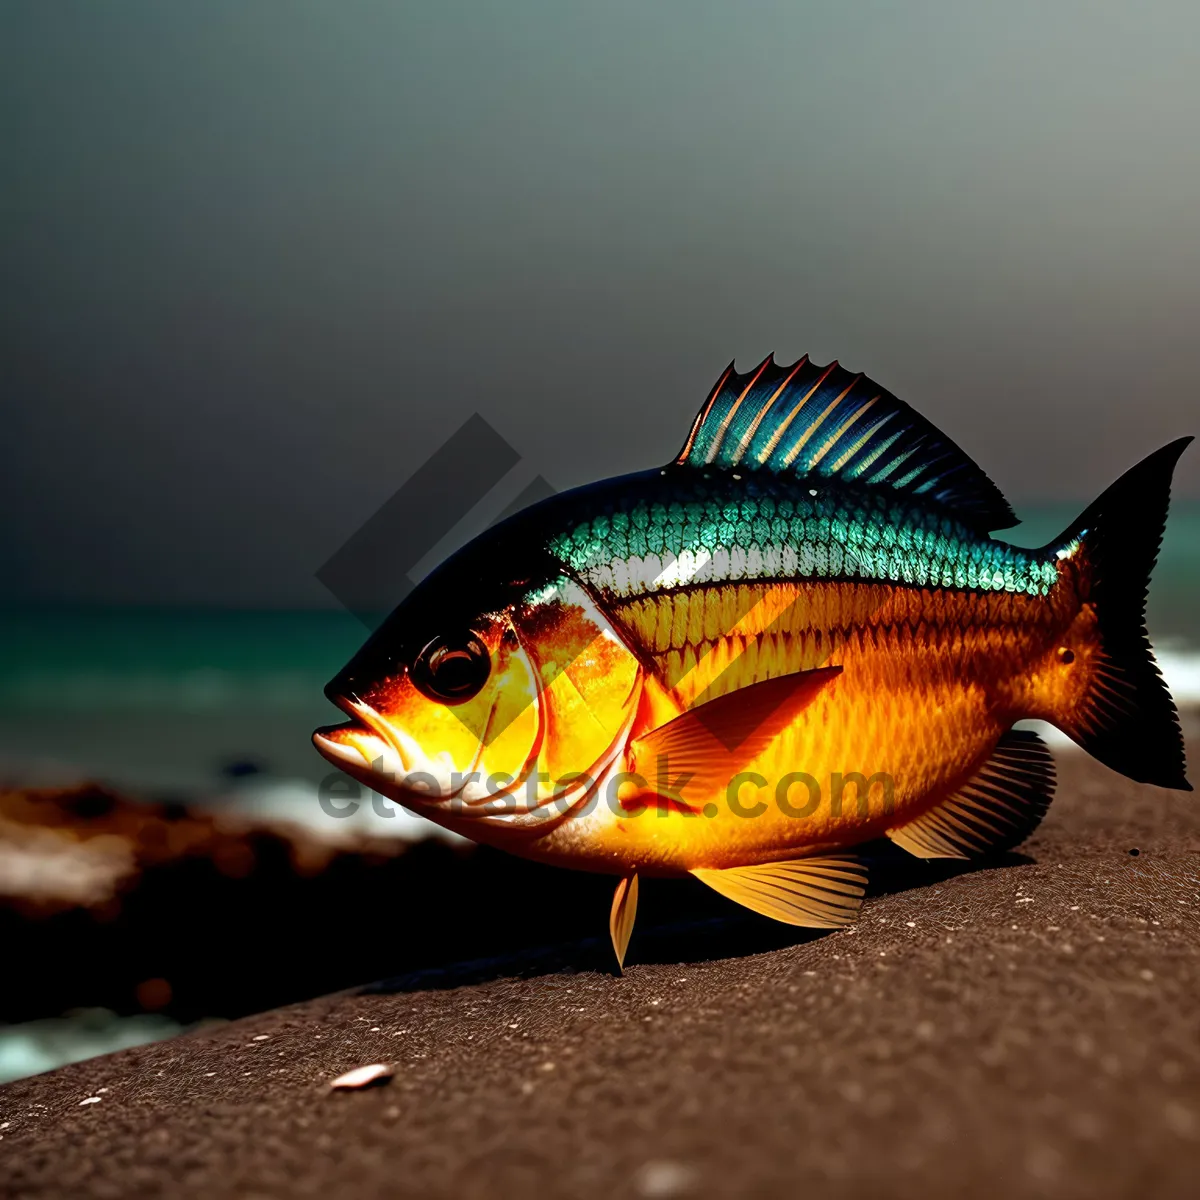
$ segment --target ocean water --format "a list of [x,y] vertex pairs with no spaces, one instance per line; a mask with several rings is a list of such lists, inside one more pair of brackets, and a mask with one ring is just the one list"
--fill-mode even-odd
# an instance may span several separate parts
[[[52,610],[0,612],[0,782],[62,782],[87,778],[150,796],[232,797],[268,810],[321,818],[315,790],[330,769],[310,745],[311,728],[339,719],[321,690],[367,636],[365,627],[346,611],[288,612],[157,610]],[[1162,669],[1180,705],[1200,705],[1200,503],[1176,503],[1173,508],[1150,593],[1148,623]],[[1079,508],[1069,505],[1028,510],[1010,539],[1026,545],[1043,545],[1070,523]],[[408,821],[377,821],[382,831],[411,835]]]

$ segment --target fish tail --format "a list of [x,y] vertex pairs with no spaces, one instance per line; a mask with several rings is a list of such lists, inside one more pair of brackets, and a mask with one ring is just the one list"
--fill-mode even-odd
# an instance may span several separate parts
[[[1192,438],[1183,437],[1157,450],[1125,473],[1100,495],[1048,550],[1076,563],[1083,601],[1081,616],[1091,627],[1090,644],[1076,665],[1083,672],[1075,699],[1054,719],[1058,726],[1098,760],[1131,779],[1179,790],[1189,790],[1183,740],[1175,705],[1154,660],[1145,623],[1145,607],[1151,572],[1157,559],[1166,520],[1172,474],[1179,457]],[[1064,648],[1063,662],[1073,661],[1074,655]]]

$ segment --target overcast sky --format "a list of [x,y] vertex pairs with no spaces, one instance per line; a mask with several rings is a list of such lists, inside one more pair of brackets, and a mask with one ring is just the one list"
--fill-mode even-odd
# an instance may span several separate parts
[[[1145,452],[1200,425],[1200,7],[1193,3],[684,3],[352,3],[51,3],[0,4],[3,472],[0,547],[8,599],[290,605],[329,603],[312,572],[476,410],[524,455],[521,469],[562,487],[668,460],[725,363],[836,357],[912,402],[973,454],[1017,504],[1039,497],[1087,500]],[[1181,465],[1178,493],[1200,497],[1200,450]]]

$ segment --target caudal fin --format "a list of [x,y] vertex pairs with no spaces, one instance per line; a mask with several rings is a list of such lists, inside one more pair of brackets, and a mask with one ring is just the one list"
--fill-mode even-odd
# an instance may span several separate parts
[[1054,546],[1062,557],[1078,558],[1086,601],[1094,614],[1100,642],[1098,651],[1089,657],[1087,687],[1081,701],[1058,722],[1065,732],[1101,762],[1132,779],[1174,789],[1192,790],[1187,780],[1183,740],[1175,706],[1152,655],[1144,615],[1150,577],[1158,555],[1166,519],[1173,468],[1192,437],[1185,437],[1166,445],[1131,468],[1094,501]]

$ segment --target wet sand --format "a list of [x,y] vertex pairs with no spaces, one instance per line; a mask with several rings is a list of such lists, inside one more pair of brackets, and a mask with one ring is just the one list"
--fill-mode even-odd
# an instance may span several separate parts
[[[1200,799],[1127,783],[1081,755],[1060,756],[1060,792],[1042,829],[1006,862],[964,872],[907,862],[883,867],[855,930],[814,937],[697,904],[703,919],[637,932],[624,978],[608,975],[602,937],[417,975],[288,1007],[193,1035],[71,1066],[0,1088],[0,1192],[23,1196],[501,1196],[518,1195],[928,1197],[986,1194],[1059,1197],[1192,1196],[1200,1153]],[[397,1064],[392,1082],[360,1092],[330,1094],[326,1083],[344,1070],[380,1060]],[[442,897],[406,920],[528,921],[531,910],[506,915],[500,894],[483,911],[447,913]],[[579,935],[603,934],[603,912],[579,912]],[[373,915],[386,939],[387,916]]]

